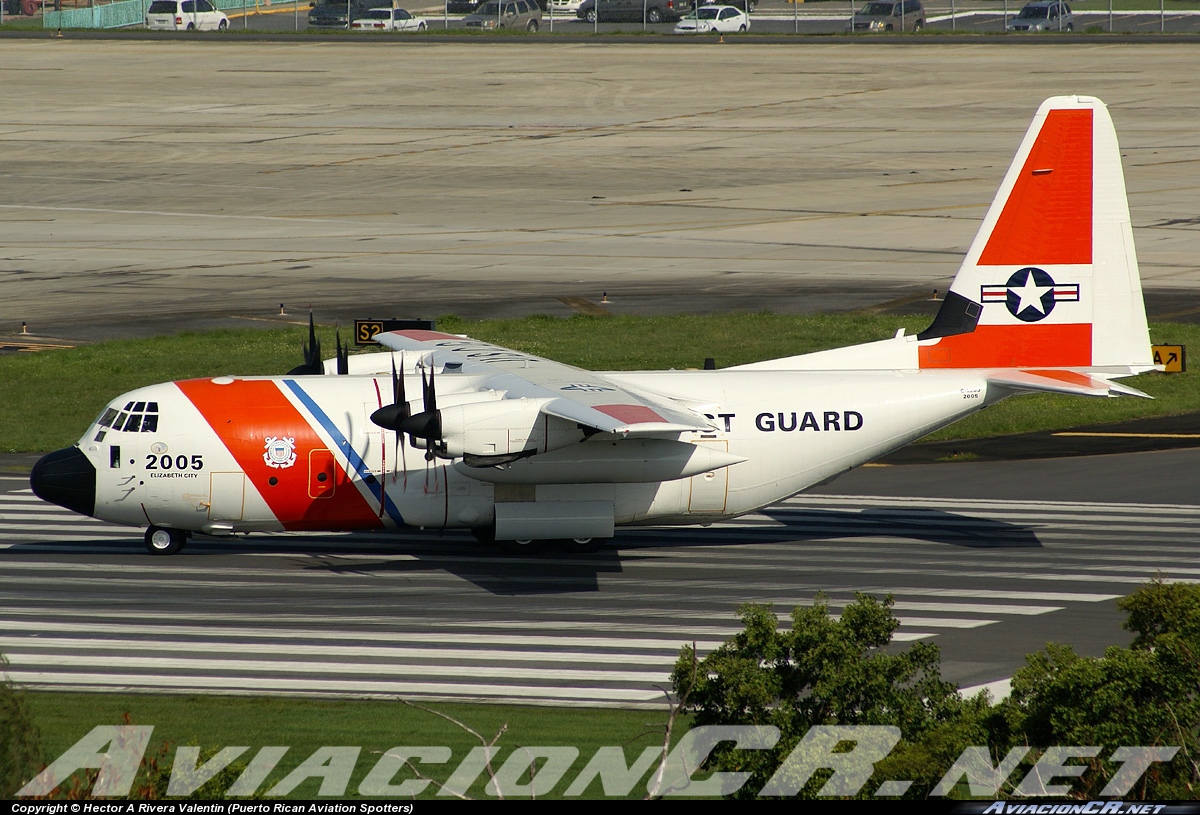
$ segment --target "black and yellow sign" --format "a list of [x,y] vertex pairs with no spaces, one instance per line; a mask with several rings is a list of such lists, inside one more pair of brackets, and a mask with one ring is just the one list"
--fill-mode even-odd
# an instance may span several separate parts
[[1178,373],[1186,370],[1185,345],[1152,345],[1154,365],[1164,365],[1164,372],[1171,373]]
[[360,346],[374,344],[373,338],[376,334],[387,331],[406,330],[435,330],[435,322],[431,320],[409,319],[356,319],[355,324],[355,344]]

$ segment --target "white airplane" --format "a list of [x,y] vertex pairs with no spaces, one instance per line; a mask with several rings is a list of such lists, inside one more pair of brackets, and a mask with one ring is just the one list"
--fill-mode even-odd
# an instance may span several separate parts
[[145,528],[150,553],[177,553],[193,532],[219,536],[257,531],[460,528],[516,551],[532,551],[552,539],[570,551],[595,551],[619,526],[706,524],[755,511],[844,473],[1013,394],[1036,390],[1096,397],[1144,394],[1114,380],[1154,369],[1116,135],[1106,107],[1094,97],[1054,97],[1041,105],[936,317],[927,330],[870,343],[716,370],[596,373],[459,336],[429,331],[394,331],[375,337],[388,351],[325,362],[323,375],[193,379],[141,388],[114,399],[75,446],[45,455],[30,473],[34,492],[49,502],[107,521]]

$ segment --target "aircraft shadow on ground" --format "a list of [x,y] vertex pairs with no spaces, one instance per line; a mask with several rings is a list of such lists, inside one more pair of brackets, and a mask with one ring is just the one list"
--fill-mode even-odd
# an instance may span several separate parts
[[[433,535],[399,532],[393,541],[365,540],[354,535],[281,539],[255,535],[230,541],[198,537],[185,548],[182,558],[199,555],[218,556],[248,552],[267,555],[273,550],[299,570],[353,576],[398,576],[443,571],[475,585],[489,593],[502,596],[599,592],[601,575],[620,575],[625,562],[654,557],[654,550],[798,543],[855,538],[901,538],[972,549],[1042,548],[1042,544],[1029,526],[929,509],[871,509],[860,511],[778,508],[760,513],[779,525],[658,528],[619,530],[616,539],[600,552],[583,556],[564,553],[551,546],[534,556],[509,556],[460,534]],[[103,549],[133,555],[144,552],[140,541],[120,542],[109,540],[92,544]],[[28,551],[46,550],[46,544],[29,544]]]
[[493,594],[508,595],[598,592],[600,575],[622,573],[624,562],[653,556],[653,550],[702,546],[723,547],[791,543],[850,538],[903,538],[971,549],[1042,548],[1042,544],[1031,527],[930,509],[870,509],[863,512],[779,509],[761,513],[782,526],[744,526],[720,528],[685,528],[620,530],[614,542],[600,552],[584,556],[563,554],[550,547],[534,557],[505,556],[495,550],[449,535],[432,546],[424,541],[407,546],[399,537],[397,551],[405,551],[414,559],[346,562],[336,552],[305,562],[305,568],[359,575],[445,570]]
[[1023,525],[930,509],[869,509],[855,512],[819,510],[768,509],[761,513],[787,526],[787,536],[800,540],[858,537],[894,537],[920,540],[932,543],[979,549],[1023,548],[1039,548],[1043,545],[1031,527]]

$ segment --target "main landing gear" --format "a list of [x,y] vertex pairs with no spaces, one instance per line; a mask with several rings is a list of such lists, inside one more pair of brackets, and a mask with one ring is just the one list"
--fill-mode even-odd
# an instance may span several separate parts
[[539,554],[550,544],[556,544],[560,551],[570,554],[591,554],[599,551],[609,542],[608,538],[577,538],[561,540],[518,540],[496,541],[493,526],[472,528],[472,533],[478,541],[487,545],[496,545],[504,554],[520,556]]
[[152,526],[145,532],[145,544],[148,551],[154,555],[169,555],[177,553],[184,547],[188,537],[187,533],[180,530]]

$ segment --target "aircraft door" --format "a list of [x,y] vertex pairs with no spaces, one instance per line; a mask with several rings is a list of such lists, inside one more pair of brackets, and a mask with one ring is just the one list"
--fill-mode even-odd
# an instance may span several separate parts
[[336,468],[333,453],[327,449],[313,449],[309,455],[309,496],[314,499],[332,498],[336,489]]
[[237,521],[243,519],[245,498],[245,475],[241,472],[211,472],[210,479],[209,520]]
[[[688,510],[692,513],[723,513],[726,508],[728,485],[728,467],[711,471],[690,477],[690,490]],[[714,448],[722,452],[728,452],[728,442],[723,440],[697,442],[700,444]]]

